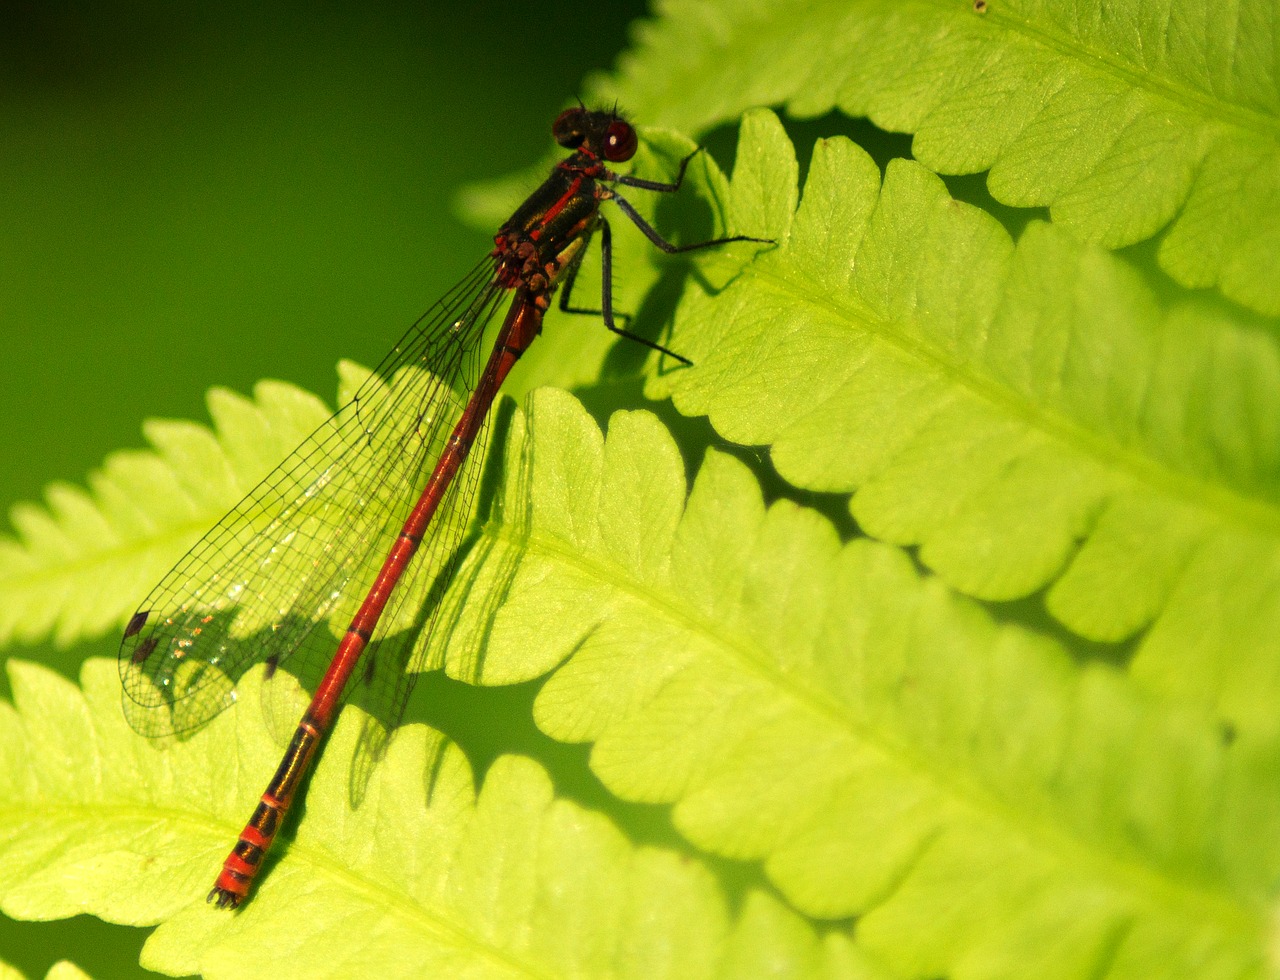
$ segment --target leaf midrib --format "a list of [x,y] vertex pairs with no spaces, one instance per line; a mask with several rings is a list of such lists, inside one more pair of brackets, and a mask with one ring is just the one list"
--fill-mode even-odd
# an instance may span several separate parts
[[[428,906],[398,891],[379,886],[378,879],[358,873],[334,858],[325,846],[296,838],[279,845],[281,856],[292,851],[332,879],[343,883],[347,891],[364,896],[369,903],[409,922],[421,923],[422,931],[496,962],[517,972],[544,980],[554,980],[554,974],[545,973],[482,940],[447,918],[431,911]],[[101,827],[104,822],[135,823],[150,825],[162,820],[177,828],[189,828],[184,838],[217,837],[233,842],[241,827],[199,818],[188,811],[129,803],[109,804],[70,803],[43,807],[28,802],[21,806],[0,806],[0,825],[10,829],[34,825],[44,830],[59,822],[70,823],[79,830],[87,826]]]
[[[982,22],[994,25],[1052,52],[1070,63],[1103,76],[1110,76],[1128,89],[1181,106],[1206,125],[1223,124],[1232,125],[1272,142],[1280,139],[1280,120],[1261,111],[1217,98],[1179,79],[1140,70],[1132,63],[1110,55],[1105,51],[1071,37],[1042,28],[1029,19],[1013,17],[999,4],[992,4],[980,18]],[[980,15],[958,11],[956,3],[945,0],[915,0],[919,5],[936,11],[943,25],[972,31],[978,25],[972,21]],[[781,20],[794,18],[797,4],[788,8],[772,11],[762,20],[774,26]],[[762,18],[730,21],[727,26],[737,32],[759,30]],[[676,73],[668,73],[669,83],[659,91],[666,93],[685,90],[675,81]],[[883,9],[879,4],[866,2],[865,6],[873,17]],[[705,64],[715,53],[703,44],[701,64]],[[837,16],[846,8],[830,2],[827,9]],[[785,103],[796,92],[789,87],[779,95]],[[999,37],[980,37],[981,41],[999,47]],[[700,71],[686,71],[680,77],[699,77]],[[1156,107],[1146,106],[1147,113],[1159,111]],[[642,53],[653,53],[650,45]]]
[[[204,519],[190,520],[149,537],[119,542],[113,546],[88,552],[61,564],[47,564],[27,573],[0,578],[0,594],[17,592],[21,590],[37,591],[55,586],[63,579],[82,574],[91,574],[104,566],[121,563],[136,567],[139,558],[152,551],[166,552],[170,544],[176,545],[191,537],[196,538],[210,529],[215,521],[226,512],[225,508],[216,512],[210,510]],[[92,638],[89,633],[76,634],[82,639]],[[136,596],[136,601],[142,601],[143,596]],[[122,620],[127,610],[120,613]]]
[[[1028,19],[1012,17],[1000,4],[992,4],[980,18],[1060,56],[1070,63],[1102,75],[1109,75],[1130,89],[1181,106],[1207,126],[1226,125],[1238,127],[1270,142],[1280,141],[1280,119],[1237,103],[1226,102],[1182,80],[1139,70],[1135,65],[1068,36],[1042,29]],[[663,50],[648,42],[635,53],[631,66],[624,66],[620,80],[636,87],[636,64],[645,69],[648,83],[658,74],[666,83],[644,90],[654,98],[630,107],[643,112],[655,102],[680,102],[673,93],[687,92],[689,80],[703,78],[705,66],[716,54],[706,42],[699,45],[697,64],[681,63],[675,71],[658,72],[654,60],[660,60]],[[771,11],[765,18],[737,19],[714,24],[719,31],[758,32],[762,23],[775,28],[781,20],[791,21],[799,5],[795,4]],[[940,0],[916,0],[922,6],[937,12],[943,25],[971,28],[969,18],[979,18],[976,13],[959,11],[956,4]],[[702,133],[728,116],[721,112],[709,121],[705,115],[686,120],[685,125]],[[774,91],[783,104],[799,93],[788,84]],[[669,48],[679,40],[666,24],[667,32],[662,39]],[[845,8],[830,2],[827,8],[838,16]],[[882,9],[876,4],[866,3],[872,14]],[[984,38],[988,43],[999,46],[997,38]],[[831,108],[840,109],[838,98]],[[732,39],[721,46],[732,46]]]
[[[802,304],[822,312],[819,323],[840,318],[853,330],[862,330],[940,373],[946,379],[992,405],[996,409],[1089,458],[1122,478],[1150,486],[1153,492],[1182,500],[1194,510],[1214,512],[1219,520],[1244,527],[1247,531],[1280,539],[1280,507],[1255,498],[1249,498],[1221,483],[1212,483],[1172,468],[1151,456],[1133,452],[1079,424],[1063,412],[1028,401],[1013,390],[960,364],[945,351],[893,328],[894,322],[875,315],[870,308],[844,293],[838,302],[830,300],[821,284],[807,277],[793,259],[785,268],[796,273],[794,278],[782,277],[756,263],[743,273],[770,285],[793,306]],[[809,285],[808,292],[796,285]],[[821,303],[813,296],[825,296]]]
[[[803,707],[878,752],[899,770],[920,775],[944,797],[979,815],[985,813],[1036,849],[1053,855],[1063,869],[1093,868],[1095,877],[1124,893],[1150,896],[1148,901],[1172,917],[1214,920],[1226,934],[1258,935],[1260,908],[1253,915],[1230,896],[1171,877],[1156,865],[1143,865],[1102,850],[1056,824],[1049,824],[1012,809],[1007,802],[971,779],[957,780],[930,766],[908,746],[872,726],[861,724],[840,702],[797,681],[796,675],[782,671],[769,662],[767,653],[747,638],[727,637],[714,624],[631,577],[619,566],[589,558],[562,540],[539,531],[491,521],[480,531],[520,550],[535,552],[540,546],[543,554],[632,596],[686,631],[699,635],[764,682],[791,697]],[[1045,798],[1052,803],[1054,797],[1046,791]]]
[[[1142,73],[1133,64],[1110,56],[1104,51],[1082,43],[1070,37],[1042,29],[1030,21],[1010,16],[1002,5],[997,3],[988,7],[982,19],[1000,24],[1071,61],[1097,66],[1118,79],[1131,90],[1145,91],[1156,97],[1202,111],[1192,113],[1207,122],[1226,122],[1252,132],[1270,141],[1280,140],[1280,119],[1236,103],[1225,102],[1175,79],[1153,73]],[[954,16],[956,8],[939,0],[920,0],[938,9]]]

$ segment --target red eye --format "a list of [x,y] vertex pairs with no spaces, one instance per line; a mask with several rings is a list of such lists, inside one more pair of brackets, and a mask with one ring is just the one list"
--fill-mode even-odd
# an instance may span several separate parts
[[609,125],[604,142],[604,157],[611,162],[621,162],[631,159],[635,154],[638,143],[636,132],[630,124],[622,120],[615,120]]

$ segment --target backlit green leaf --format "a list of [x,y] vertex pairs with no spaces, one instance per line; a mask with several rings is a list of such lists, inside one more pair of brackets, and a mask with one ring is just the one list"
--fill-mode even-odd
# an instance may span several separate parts
[[901,550],[863,539],[842,545],[827,521],[784,500],[768,508],[743,464],[715,451],[704,460],[686,505],[682,463],[670,437],[648,413],[617,413],[605,439],[575,401],[548,390],[535,398],[530,433],[513,426],[506,490],[458,579],[465,611],[453,636],[440,636],[437,653],[452,674],[481,683],[508,683],[554,671],[534,704],[538,724],[558,740],[593,742],[592,767],[610,789],[627,800],[672,805],[676,826],[697,846],[735,860],[758,861],[793,906],[818,920],[856,918],[856,937],[904,976],[1263,976],[1272,926],[1271,897],[1280,859],[1276,745],[1246,737],[1227,740],[1212,722],[1143,695],[1114,667],[1081,666],[1058,643],[1020,627],[1000,626],[979,606],[920,573]]
[[1182,286],[1219,288],[1227,297],[1264,313],[1280,315],[1280,87],[1275,50],[1280,18],[1269,0],[1247,0],[1232,4],[1177,0],[1156,3],[1034,0],[911,0],[889,4],[867,0],[704,0],[660,3],[661,18],[641,25],[637,48],[622,58],[616,76],[598,78],[589,96],[606,103],[616,99],[646,122],[700,133],[759,105],[784,106],[793,117],[818,117],[834,109],[892,131],[912,133],[914,158],[939,173],[989,172],[988,187],[998,201],[1021,207],[1048,206],[1055,220],[1087,239],[1113,248],[1131,244],[1169,228],[1160,246],[1160,263]]
[[172,975],[249,976],[612,976],[657,977],[770,976],[866,978],[885,976],[836,929],[821,934],[765,892],[751,891],[739,909],[730,909],[714,873],[686,855],[631,844],[605,817],[555,797],[547,774],[531,760],[504,756],[491,767],[478,794],[462,752],[422,725],[407,727],[396,737],[360,808],[350,809],[347,772],[359,728],[358,710],[346,712],[309,788],[307,814],[263,877],[253,900],[235,914],[207,907],[203,895],[273,767],[277,751],[251,702],[260,674],[244,679],[242,709],[226,713],[191,741],[158,750],[124,726],[114,663],[91,659],[83,672],[84,694],[40,667],[10,665],[16,709],[0,705],[0,751],[8,762],[0,775],[0,907],[12,918],[51,919],[87,912],[114,922],[158,926],[143,951],[143,966]]
[[850,512],[875,537],[919,548],[919,558],[960,590],[991,600],[1013,600],[1047,588],[1046,605],[1067,627],[1092,640],[1113,643],[1137,636],[1133,669],[1151,688],[1219,710],[1232,724],[1274,728],[1280,691],[1280,379],[1280,351],[1272,329],[1193,300],[1161,305],[1130,266],[1095,247],[1081,245],[1052,225],[1032,224],[1016,244],[988,214],[950,198],[940,180],[916,164],[896,160],[881,181],[873,161],[843,138],[818,143],[799,208],[792,214],[785,191],[796,175],[787,142],[772,115],[748,115],[731,194],[735,213],[750,213],[780,244],[759,254],[726,289],[687,289],[671,340],[696,366],[649,380],[650,394],[670,394],[684,414],[709,416],[717,431],[733,442],[766,445],[781,476],[807,491],[854,493]]

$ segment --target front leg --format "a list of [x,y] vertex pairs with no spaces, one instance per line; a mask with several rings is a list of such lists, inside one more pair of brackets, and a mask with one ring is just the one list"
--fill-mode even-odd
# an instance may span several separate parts
[[698,147],[680,161],[676,180],[670,183],[647,180],[631,176],[620,176],[613,174],[606,174],[606,179],[619,184],[626,186],[660,192],[675,192],[681,187],[688,164],[693,157],[702,151],[703,147]]
[[602,267],[601,309],[590,309],[572,306],[570,302],[572,290],[581,264],[582,253],[576,256],[564,274],[559,306],[565,313],[600,315],[608,330],[671,357],[685,365],[692,366],[692,361],[657,343],[635,334],[617,324],[616,319],[629,323],[631,318],[626,314],[614,312],[612,294],[612,238],[611,229],[606,219],[600,218]]

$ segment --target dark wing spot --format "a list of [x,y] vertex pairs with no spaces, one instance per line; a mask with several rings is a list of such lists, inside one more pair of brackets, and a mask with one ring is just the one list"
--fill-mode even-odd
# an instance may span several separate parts
[[154,650],[160,638],[154,633],[139,644],[131,656],[131,662],[135,665],[140,665],[147,659]]
[[139,611],[134,614],[127,625],[123,637],[128,638],[134,636],[140,631],[147,621],[150,611]]

